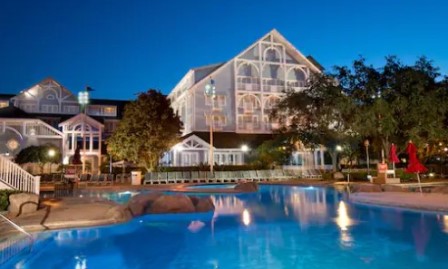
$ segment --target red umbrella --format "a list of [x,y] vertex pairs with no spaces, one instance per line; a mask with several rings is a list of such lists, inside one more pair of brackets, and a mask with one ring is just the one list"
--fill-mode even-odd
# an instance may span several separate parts
[[422,192],[420,181],[419,173],[426,172],[428,169],[420,163],[417,157],[417,149],[415,145],[413,144],[411,140],[410,139],[407,146],[406,151],[408,154],[409,158],[409,162],[408,166],[406,170],[407,173],[415,173],[417,174],[417,178],[419,182],[420,188],[420,192]]
[[389,155],[389,160],[392,164],[394,172],[394,178],[395,176],[395,164],[400,162],[400,161],[396,153],[397,149],[396,145],[393,143],[392,143],[390,148]]
[[396,152],[397,150],[396,144],[392,143],[390,148],[389,155],[389,161],[394,164],[397,163],[401,162],[400,161],[398,157]]

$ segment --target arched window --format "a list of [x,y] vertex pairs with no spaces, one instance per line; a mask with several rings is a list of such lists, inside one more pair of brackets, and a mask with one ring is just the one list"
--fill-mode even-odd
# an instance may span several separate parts
[[274,64],[268,64],[263,67],[263,76],[264,78],[279,79],[284,80],[284,72],[282,67],[278,65]]
[[276,96],[271,96],[269,97],[265,100],[265,101],[264,109],[268,109],[267,110],[274,108],[277,105],[280,100],[280,98]]
[[254,77],[258,77],[259,75],[258,68],[254,65],[250,63],[243,63],[239,65],[238,70],[238,74],[239,76]]
[[254,95],[248,94],[241,97],[238,104],[238,107],[243,109],[246,111],[252,111],[255,109],[259,109],[261,106],[260,100]]
[[288,73],[288,80],[301,81],[305,82],[307,77],[304,71],[300,68],[292,68]]
[[265,61],[276,62],[280,62],[281,60],[281,56],[280,52],[276,49],[272,48],[267,48],[264,53],[264,57]]

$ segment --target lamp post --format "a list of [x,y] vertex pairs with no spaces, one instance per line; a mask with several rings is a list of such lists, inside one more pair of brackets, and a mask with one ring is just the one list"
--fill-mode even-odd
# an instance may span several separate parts
[[89,95],[90,87],[87,86],[84,91],[79,92],[78,95],[78,101],[81,106],[81,113],[85,114],[84,115],[83,117],[82,130],[82,139],[83,143],[82,158],[82,172],[84,175],[85,171],[85,150],[86,146],[85,131],[85,123],[84,118],[86,111],[86,107],[89,102]]
[[366,149],[366,155],[367,169],[367,173],[369,177],[370,174],[369,158],[369,153],[368,149],[370,144],[368,139],[367,138],[364,142],[364,145]]
[[214,159],[213,140],[213,130],[214,120],[213,116],[214,104],[214,99],[216,95],[216,89],[214,81],[210,76],[210,80],[209,83],[205,85],[205,95],[210,98],[211,104],[211,109],[209,121],[210,129],[210,141],[209,158],[210,170],[213,174]]

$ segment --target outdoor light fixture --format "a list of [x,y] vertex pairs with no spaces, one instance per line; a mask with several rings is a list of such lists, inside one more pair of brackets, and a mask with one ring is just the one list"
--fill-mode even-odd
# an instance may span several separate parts
[[367,139],[364,141],[364,145],[366,149],[366,157],[367,169],[367,173],[369,177],[370,175],[370,170],[369,157],[369,153],[368,148],[370,144],[368,139]]
[[342,146],[338,145],[337,145],[335,149],[337,150],[335,151],[341,152],[342,150]]
[[87,91],[83,91],[78,93],[78,100],[79,104],[81,104],[83,106],[87,105],[89,102],[89,92]]
[[214,104],[214,99],[216,96],[216,89],[214,80],[210,77],[210,79],[209,83],[205,85],[205,87],[204,91],[205,95],[211,99],[211,109],[209,118],[210,132],[210,142],[209,157],[210,171],[213,172],[214,161],[213,140],[214,114],[213,116]]
[[242,144],[241,149],[243,152],[248,152],[249,151],[249,147],[247,145],[243,145]]
[[[78,101],[81,106],[81,111],[85,114],[86,112],[86,108],[89,103],[89,93],[92,89],[91,88],[87,86],[84,91],[79,92],[78,95]],[[85,119],[83,116],[82,133],[82,139],[83,145],[82,149],[83,151],[83,155],[81,159],[82,161],[82,173],[85,173],[85,151],[86,147],[85,130]]]
[[174,146],[174,150],[178,151],[182,151],[183,150],[183,146],[180,144],[178,144]]
[[56,155],[56,151],[54,149],[50,149],[48,152],[48,156],[50,157],[54,157]]

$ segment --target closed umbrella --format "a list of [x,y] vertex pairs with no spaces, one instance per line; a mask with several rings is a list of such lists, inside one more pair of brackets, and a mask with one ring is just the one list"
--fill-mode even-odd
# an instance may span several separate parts
[[400,161],[398,157],[396,152],[397,150],[396,144],[392,143],[390,148],[389,155],[389,160],[392,164],[394,172],[395,174],[395,164],[400,162]]
[[422,194],[422,189],[419,174],[427,171],[427,169],[424,165],[420,163],[417,157],[417,149],[415,145],[413,144],[411,140],[410,139],[407,146],[406,151],[408,154],[409,158],[409,162],[408,166],[406,170],[407,173],[416,173],[419,185],[420,191]]

